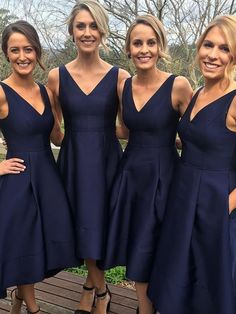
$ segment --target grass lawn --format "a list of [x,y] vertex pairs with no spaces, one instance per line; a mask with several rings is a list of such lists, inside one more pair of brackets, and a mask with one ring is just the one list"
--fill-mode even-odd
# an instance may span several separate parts
[[[125,276],[125,267],[124,267],[118,266],[120,267],[116,267],[105,272],[105,276],[107,284],[108,283],[117,284],[121,284],[127,285],[126,282],[127,282]],[[86,266],[80,266],[82,267],[68,269],[69,272],[72,272],[81,276],[87,276],[87,273]]]

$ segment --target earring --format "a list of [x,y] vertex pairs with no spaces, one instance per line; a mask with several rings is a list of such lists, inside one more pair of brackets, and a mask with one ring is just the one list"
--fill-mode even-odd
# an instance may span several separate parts
[[8,58],[7,56],[7,61],[10,62],[9,56]]
[[129,53],[128,52],[127,56],[130,60],[131,58],[131,54]]

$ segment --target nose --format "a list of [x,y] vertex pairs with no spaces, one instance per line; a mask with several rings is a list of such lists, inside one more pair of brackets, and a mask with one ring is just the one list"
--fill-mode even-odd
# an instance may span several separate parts
[[219,52],[217,47],[214,47],[208,51],[208,58],[213,59],[217,59],[218,58],[218,54]]
[[19,58],[22,62],[23,61],[26,59],[24,50],[22,48],[19,52]]
[[86,26],[84,30],[84,36],[90,36],[91,35],[90,28],[89,26]]
[[148,52],[148,46],[145,42],[141,47],[141,53],[145,54],[146,53]]

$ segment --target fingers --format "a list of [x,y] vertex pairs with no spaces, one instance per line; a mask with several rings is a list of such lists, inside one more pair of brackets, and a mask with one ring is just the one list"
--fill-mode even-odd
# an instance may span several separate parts
[[21,172],[23,172],[26,168],[24,164],[24,160],[17,158],[12,158],[5,160],[0,163],[0,175],[11,174],[18,174]]
[[12,158],[5,160],[8,161],[21,163],[24,163],[24,160],[17,158]]

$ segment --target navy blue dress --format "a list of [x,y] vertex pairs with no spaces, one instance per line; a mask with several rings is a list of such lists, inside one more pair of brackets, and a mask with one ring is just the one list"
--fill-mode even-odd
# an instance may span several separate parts
[[126,265],[126,276],[135,281],[148,283],[149,279],[154,250],[165,209],[168,190],[175,162],[178,156],[175,146],[176,131],[179,115],[172,107],[171,96],[172,88],[175,76],[171,74],[163,84],[154,94],[140,111],[136,109],[132,93],[132,77],[126,80],[123,92],[123,119],[130,132],[129,140],[121,161],[119,171],[115,181],[112,194],[109,221],[109,229],[107,237],[107,250],[106,255],[101,267],[107,269],[119,265]]
[[122,153],[121,147],[116,137],[115,128],[117,111],[119,103],[117,93],[118,67],[113,67],[109,71],[88,96],[85,94],[73,79],[65,66],[59,68],[60,77],[59,98],[63,113],[65,128],[65,136],[61,148],[58,160],[58,163],[65,185],[73,211],[76,228],[76,242],[77,256],[84,259],[89,258],[96,260],[101,260],[104,254],[105,235],[107,223],[107,216],[109,195],[114,176]]
[[158,248],[153,268],[149,290],[149,295],[157,310],[164,314],[236,314],[234,290],[235,286],[236,218],[235,211],[229,216],[229,205],[228,200],[230,192],[236,187],[236,133],[226,128],[226,116],[231,103],[236,94],[236,89],[207,105],[190,121],[190,116],[198,94],[194,96],[179,125],[178,131],[183,144],[182,156],[175,173]]
[[25,171],[19,174],[11,174],[0,176],[0,297],[5,297],[6,288],[15,285],[30,284],[40,281],[57,270],[76,265],[71,212],[69,208],[68,202],[50,146],[50,135],[54,121],[48,96],[44,86],[39,85],[45,109],[41,116],[35,109],[9,86],[1,82],[8,104],[9,112],[7,117],[0,120],[0,127],[8,145],[7,159],[14,157],[24,159]]

